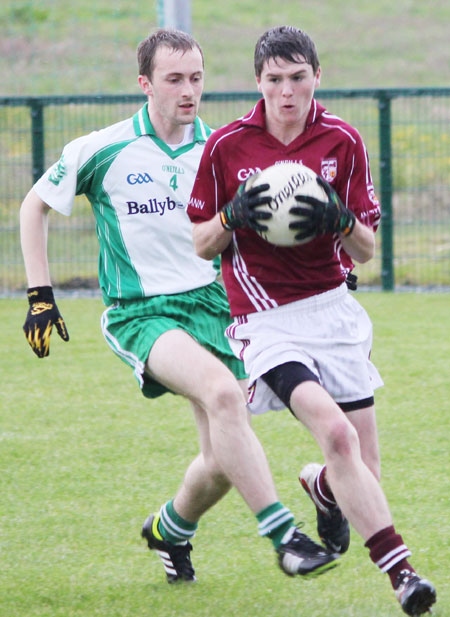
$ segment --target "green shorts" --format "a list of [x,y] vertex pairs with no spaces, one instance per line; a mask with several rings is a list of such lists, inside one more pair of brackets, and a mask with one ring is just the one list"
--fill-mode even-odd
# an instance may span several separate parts
[[145,373],[145,367],[151,348],[160,335],[169,330],[181,329],[187,332],[190,336],[224,363],[233,373],[237,379],[247,378],[242,362],[233,355],[224,332],[231,322],[229,307],[225,292],[221,284],[216,281],[207,286],[179,294],[155,296],[139,300],[120,301],[105,310],[101,318],[102,331],[109,346],[123,361],[131,367],[144,395],[149,398],[155,398],[170,391]]

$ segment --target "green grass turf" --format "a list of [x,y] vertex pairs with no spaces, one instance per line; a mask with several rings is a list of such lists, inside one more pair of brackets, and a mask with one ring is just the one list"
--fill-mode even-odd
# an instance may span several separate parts
[[[220,616],[303,617],[392,617],[401,615],[387,579],[371,563],[359,537],[353,532],[350,550],[341,560],[340,567],[312,581],[287,578],[279,570],[269,541],[257,537],[256,521],[234,490],[203,519],[194,542],[193,560],[199,581],[191,586],[168,586],[158,557],[149,553],[139,535],[143,519],[176,491],[185,468],[198,449],[196,435],[188,404],[182,398],[169,395],[149,403],[140,394],[129,369],[111,354],[100,333],[99,318],[103,309],[99,299],[61,299],[58,303],[72,339],[66,344],[53,332],[50,357],[40,361],[28,347],[21,330],[27,301],[0,299],[0,398],[0,478],[1,510],[0,539],[0,617],[216,617]],[[439,597],[433,616],[444,617],[450,605],[447,563],[449,557],[448,434],[450,341],[448,335],[449,295],[360,293],[356,295],[369,312],[375,325],[374,360],[386,383],[376,396],[382,458],[383,486],[389,499],[397,527],[412,550],[415,567],[435,583]],[[267,451],[281,499],[305,524],[305,531],[315,537],[314,510],[298,485],[297,474],[304,463],[321,457],[311,437],[285,411],[256,418],[253,425]]]

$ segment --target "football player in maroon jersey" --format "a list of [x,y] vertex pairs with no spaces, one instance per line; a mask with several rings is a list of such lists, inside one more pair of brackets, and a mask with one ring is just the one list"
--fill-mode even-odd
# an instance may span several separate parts
[[[379,461],[373,391],[383,383],[370,358],[373,327],[366,312],[349,292],[345,281],[354,261],[364,263],[373,258],[380,210],[373,188],[366,148],[357,130],[322,107],[313,96],[321,78],[321,69],[314,43],[306,33],[292,26],[271,28],[257,41],[254,60],[257,86],[263,97],[247,115],[215,131],[206,144],[187,210],[194,224],[194,242],[198,255],[209,260],[222,253],[222,271],[234,321],[226,331],[230,344],[250,375],[249,409],[256,413],[288,407],[317,440],[327,465],[309,464],[299,478],[318,509],[318,531],[326,545],[339,553],[347,550],[349,539],[348,520],[362,537],[374,563],[388,575],[403,610],[410,615],[419,615],[429,610],[437,595],[432,584],[418,575],[408,560],[411,554],[394,527],[389,507],[379,482]],[[302,163],[315,171],[327,197],[322,201],[299,196],[291,212],[303,216],[289,226],[298,230],[298,238],[314,233],[312,241],[291,248],[270,245],[256,233],[271,223],[259,209],[263,187],[246,190],[242,182],[253,173],[286,161]]]

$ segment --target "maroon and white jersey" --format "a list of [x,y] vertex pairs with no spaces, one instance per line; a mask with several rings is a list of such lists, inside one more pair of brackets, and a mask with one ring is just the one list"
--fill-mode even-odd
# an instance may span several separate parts
[[[329,113],[313,99],[304,132],[286,146],[265,130],[265,104],[262,98],[247,115],[215,131],[208,140],[203,153],[188,207],[188,213],[193,223],[200,223],[211,219],[223,205],[232,199],[241,183],[254,173],[275,164],[289,161],[304,164],[319,174],[332,185],[345,205],[351,209],[362,223],[376,230],[380,216],[380,207],[373,188],[367,152],[359,133],[341,119]],[[306,244],[294,247],[277,247],[268,243],[252,230],[240,229],[234,232],[232,241],[222,255],[222,271],[233,316],[262,311],[333,289],[342,283],[353,266],[350,257],[344,252],[338,234],[326,234]]]

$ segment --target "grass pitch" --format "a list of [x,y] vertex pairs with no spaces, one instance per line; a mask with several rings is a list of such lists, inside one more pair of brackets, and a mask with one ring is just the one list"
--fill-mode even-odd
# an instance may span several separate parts
[[[216,617],[220,616],[297,617],[398,617],[402,614],[386,579],[370,561],[359,537],[353,532],[350,550],[341,560],[340,567],[314,580],[289,579],[278,570],[270,543],[257,537],[256,521],[234,490],[203,519],[194,542],[193,560],[199,581],[192,586],[168,586],[158,557],[149,553],[139,535],[143,519],[176,491],[184,469],[197,451],[197,439],[188,404],[182,398],[169,395],[150,403],[141,396],[129,369],[110,353],[100,333],[99,320],[103,308],[99,299],[61,299],[58,303],[72,339],[66,344],[53,332],[50,357],[40,361],[28,347],[21,329],[27,306],[24,300],[0,300],[0,365],[1,369],[0,458],[1,522],[0,617]],[[376,395],[382,460],[383,484],[399,531],[413,552],[412,562],[420,573],[435,582],[439,598],[433,616],[444,617],[450,605],[447,563],[449,552],[448,442],[450,386],[449,373],[450,342],[448,334],[449,295],[361,293],[356,294],[373,319],[375,330],[373,358],[386,384]],[[253,423],[268,455],[281,498],[305,524],[305,531],[316,538],[313,508],[296,480],[303,463],[321,458],[313,439],[285,411],[256,418]]]

